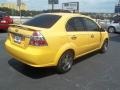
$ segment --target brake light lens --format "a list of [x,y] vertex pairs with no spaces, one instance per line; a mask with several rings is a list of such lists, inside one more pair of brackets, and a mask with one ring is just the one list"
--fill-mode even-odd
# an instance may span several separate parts
[[36,32],[36,30],[31,37],[30,40],[29,44],[33,46],[47,46],[48,45],[45,39],[41,33],[40,32]]
[[1,23],[7,23],[7,21],[6,20],[2,20]]

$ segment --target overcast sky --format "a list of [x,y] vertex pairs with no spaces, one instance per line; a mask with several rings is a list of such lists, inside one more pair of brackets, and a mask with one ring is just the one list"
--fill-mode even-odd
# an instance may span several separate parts
[[[54,6],[56,7],[54,8],[61,8],[62,7],[62,3],[66,2],[70,2],[73,1],[71,2],[79,1],[80,5],[80,11],[85,12],[105,12],[109,13],[110,12],[114,12],[114,10],[115,4],[119,1],[117,0],[59,0],[59,4]],[[33,10],[42,10],[45,9],[43,10],[50,9],[51,9],[51,5],[48,5],[48,0],[21,0],[24,2],[28,5],[28,9]],[[0,0],[0,3],[7,2],[16,2],[16,0]]]

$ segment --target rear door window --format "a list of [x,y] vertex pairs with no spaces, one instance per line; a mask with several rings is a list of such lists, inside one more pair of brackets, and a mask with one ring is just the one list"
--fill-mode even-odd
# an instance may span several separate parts
[[49,28],[53,26],[60,18],[62,16],[57,15],[53,15],[48,14],[44,15],[41,15],[37,16],[30,20],[22,24],[25,25],[32,26],[44,28]]

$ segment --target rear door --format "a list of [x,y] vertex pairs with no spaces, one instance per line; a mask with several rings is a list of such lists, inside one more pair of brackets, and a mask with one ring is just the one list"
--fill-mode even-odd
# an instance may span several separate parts
[[84,19],[84,24],[85,24],[88,38],[88,46],[89,44],[88,51],[89,51],[99,48],[100,44],[100,39],[101,41],[100,37],[101,39],[101,34],[99,26],[96,24],[97,23],[92,20],[88,18],[84,18],[83,21]]
[[69,41],[75,46],[76,54],[79,55],[80,55],[88,51],[88,43],[89,45],[88,40],[88,35],[86,34],[85,27],[83,23],[83,21],[82,17],[74,17],[70,19],[67,24],[66,28],[68,37],[69,37]]

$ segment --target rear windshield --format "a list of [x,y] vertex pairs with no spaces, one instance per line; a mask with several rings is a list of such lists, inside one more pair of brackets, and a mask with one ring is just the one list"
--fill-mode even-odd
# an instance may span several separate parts
[[48,14],[44,15],[40,15],[33,18],[22,24],[25,25],[32,26],[44,28],[49,28],[53,26],[60,18],[62,16],[56,15],[51,15]]

